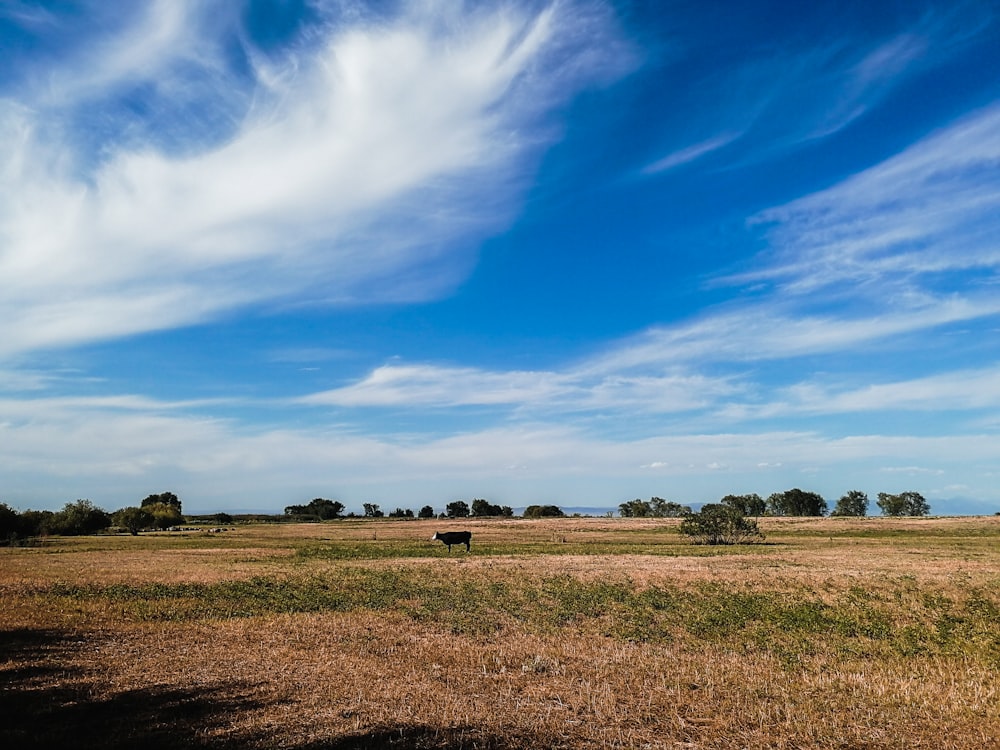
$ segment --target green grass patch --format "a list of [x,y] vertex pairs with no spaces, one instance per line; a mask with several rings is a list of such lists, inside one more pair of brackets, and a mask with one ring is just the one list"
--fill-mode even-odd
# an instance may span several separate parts
[[185,621],[314,612],[393,611],[465,634],[491,633],[514,623],[545,634],[570,627],[625,641],[662,642],[690,638],[793,657],[822,647],[855,654],[952,654],[1000,662],[1000,591],[972,588],[960,602],[932,591],[916,591],[905,578],[886,583],[877,595],[855,586],[832,601],[822,601],[811,591],[793,588],[776,591],[744,591],[720,583],[639,587],[626,578],[585,581],[568,575],[516,578],[454,580],[449,572],[404,568],[384,569],[344,566],[325,575],[307,574],[214,583],[79,585],[58,584],[35,590],[33,595],[70,611],[91,605],[132,621]]

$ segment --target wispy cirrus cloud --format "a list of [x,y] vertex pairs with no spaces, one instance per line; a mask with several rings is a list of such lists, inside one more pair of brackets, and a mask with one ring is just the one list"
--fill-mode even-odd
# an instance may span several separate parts
[[737,139],[741,133],[731,132],[726,132],[708,139],[682,148],[669,154],[642,168],[641,173],[645,175],[649,175],[665,171],[693,162],[702,157],[723,148]]
[[[208,7],[190,0],[154,0],[135,6],[130,13],[114,15],[115,20],[123,15],[129,19],[125,28],[95,24],[89,44],[69,50],[59,63],[42,69],[23,70],[27,83],[33,83],[27,103],[34,107],[52,107],[66,111],[78,103],[100,101],[138,83],[151,83],[170,87],[180,73],[179,68],[185,64],[191,64],[191,72],[222,67],[220,52],[207,32]],[[99,19],[104,15],[99,7],[93,5],[84,12]],[[69,24],[71,19],[52,20],[53,24]]]
[[792,307],[782,300],[751,304],[740,310],[720,310],[693,321],[652,328],[618,343],[586,364],[586,370],[596,372],[620,372],[685,365],[698,366],[714,363],[742,364],[856,350],[893,337],[910,334],[964,321],[980,319],[1000,314],[1000,302],[991,294],[966,298],[956,295],[923,298],[916,304],[898,309],[876,310],[864,315],[849,309],[843,314],[812,315]]
[[401,406],[414,407],[444,407],[529,404],[564,397],[575,388],[570,378],[550,372],[528,372],[518,371],[492,372],[474,368],[425,365],[388,365],[377,368],[357,383],[303,397],[300,402],[307,404],[353,407]]
[[848,383],[832,384],[826,382],[804,381],[790,386],[774,388],[764,403],[743,403],[733,400],[721,407],[718,414],[728,419],[751,421],[780,417],[849,414],[878,414],[896,412],[963,412],[977,415],[994,411],[1000,412],[1000,365],[983,368],[953,370],[923,377],[853,386]]
[[301,52],[284,72],[279,92],[261,77],[218,70],[224,62],[198,4],[157,2],[116,40],[97,47],[82,75],[67,69],[52,73],[58,87],[100,107],[111,90],[138,79],[201,80],[199,108],[212,112],[216,92],[223,117],[232,117],[231,87],[253,105],[229,133],[174,132],[174,143],[119,137],[96,154],[71,131],[43,125],[48,118],[58,123],[63,96],[0,103],[0,313],[7,327],[0,354],[70,344],[193,323],[242,305],[272,301],[291,294],[329,302],[424,299],[451,285],[465,273],[470,243],[506,223],[539,148],[550,140],[548,114],[582,87],[614,78],[630,65],[628,52],[597,5],[560,3],[534,10],[515,5],[477,13],[430,2],[397,17],[326,28],[326,38]]
[[761,213],[754,221],[773,226],[768,235],[773,249],[771,257],[756,271],[728,277],[724,281],[741,284],[763,281],[775,282],[785,293],[805,294],[839,285],[854,295],[865,289],[871,295],[899,299],[900,292],[934,290],[935,277],[956,271],[983,270],[994,274],[1000,267],[1000,160],[1000,106],[992,105],[945,128],[886,161],[824,191]]
[[727,378],[716,378],[680,371],[641,376],[623,374],[595,374],[584,368],[569,367],[562,371],[492,371],[476,368],[426,365],[388,365],[377,368],[356,383],[302,397],[297,403],[353,408],[386,407],[429,408],[452,408],[468,406],[503,406],[526,413],[543,414],[598,411],[606,409],[627,410],[655,413],[691,411],[711,404],[721,397],[739,391],[738,384]]
[[[639,169],[644,176],[657,174],[724,151],[719,163],[722,168],[756,163],[840,132],[878,106],[893,91],[916,74],[941,63],[995,20],[991,11],[966,3],[957,5],[953,12],[914,14],[909,22],[902,21],[897,29],[879,34],[818,30],[806,46],[791,40],[778,51],[766,47],[737,58],[739,64],[717,70],[697,84],[704,92],[696,119],[670,132],[675,140],[679,134],[689,134],[689,141],[675,141],[672,150]],[[704,132],[717,134],[706,139]]]

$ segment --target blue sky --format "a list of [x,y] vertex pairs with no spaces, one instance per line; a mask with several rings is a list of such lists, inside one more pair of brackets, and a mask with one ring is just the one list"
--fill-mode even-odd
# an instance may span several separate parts
[[165,0],[132,3],[7,1],[0,9],[0,498],[16,508],[55,508],[84,496],[110,510],[169,489],[193,512],[280,510],[319,496],[395,509],[483,497],[514,508],[538,502],[601,509],[653,495],[689,504],[798,487],[822,493],[831,504],[846,491],[921,491],[938,514],[1000,511],[1000,6],[991,1],[765,2],[413,2]]

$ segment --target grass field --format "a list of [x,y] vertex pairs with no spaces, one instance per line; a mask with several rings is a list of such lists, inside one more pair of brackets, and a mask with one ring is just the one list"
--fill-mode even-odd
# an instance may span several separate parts
[[[714,549],[689,545],[667,520],[590,518],[535,521],[343,521],[306,525],[247,525],[219,534],[192,532],[48,539],[41,547],[0,549],[0,714],[0,748],[287,748],[317,750],[381,748],[1000,748],[1000,517],[939,519],[761,519],[766,544]],[[428,540],[433,531],[462,527],[474,531],[471,555]]]

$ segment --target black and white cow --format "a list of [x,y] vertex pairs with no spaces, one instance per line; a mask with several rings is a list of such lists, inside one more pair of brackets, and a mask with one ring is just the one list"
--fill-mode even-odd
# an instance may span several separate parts
[[471,531],[456,531],[454,532],[436,532],[430,540],[440,540],[447,546],[450,554],[452,544],[465,544],[467,553],[470,549]]

